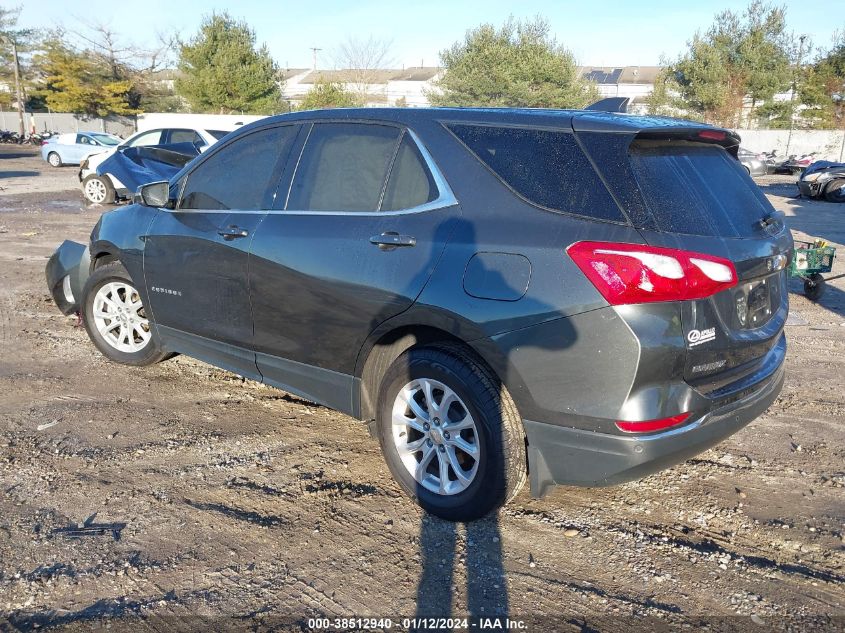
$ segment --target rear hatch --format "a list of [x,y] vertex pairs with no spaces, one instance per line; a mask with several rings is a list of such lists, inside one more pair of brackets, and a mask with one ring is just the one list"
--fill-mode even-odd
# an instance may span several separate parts
[[[705,298],[678,302],[687,351],[683,378],[705,393],[725,388],[758,370],[767,354],[779,343],[788,312],[786,268],[792,248],[792,237],[780,216],[737,161],[731,135],[706,128],[694,128],[690,130],[650,131],[629,136],[625,142],[615,134],[618,151],[627,142],[626,165],[596,162],[598,168],[648,245],[673,248],[725,258],[734,263],[738,285]],[[590,134],[583,135],[589,146]]]

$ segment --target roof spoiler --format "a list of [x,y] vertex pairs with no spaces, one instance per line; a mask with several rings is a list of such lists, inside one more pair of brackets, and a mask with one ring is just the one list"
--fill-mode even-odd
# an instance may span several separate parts
[[587,106],[584,110],[618,113],[628,113],[628,106],[631,100],[629,97],[610,97],[601,99]]

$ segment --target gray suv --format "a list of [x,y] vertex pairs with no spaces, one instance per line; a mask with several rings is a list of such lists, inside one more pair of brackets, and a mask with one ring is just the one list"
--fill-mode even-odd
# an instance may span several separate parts
[[740,140],[734,133],[691,122],[586,111],[470,109],[350,109],[288,114],[244,126],[189,164],[169,182],[144,185],[132,205],[103,214],[87,247],[65,243],[47,264],[48,285],[63,312],[80,311],[92,342],[111,360],[142,366],[184,353],[367,421],[398,484],[426,510],[451,520],[473,520],[506,503],[529,479],[532,495],[544,495],[554,483],[601,487],[640,478],[705,450],[750,422],[771,404],[782,387],[788,302],[784,269],[793,247],[789,231],[735,157]]

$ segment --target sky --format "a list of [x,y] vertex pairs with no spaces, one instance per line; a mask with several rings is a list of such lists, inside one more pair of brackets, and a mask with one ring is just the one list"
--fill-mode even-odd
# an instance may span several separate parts
[[[749,0],[599,0],[593,3],[582,0],[483,0],[428,0],[424,2],[409,0],[319,0],[312,2],[241,0],[234,2],[204,2],[196,0],[145,0],[128,3],[111,0],[85,0],[84,4],[63,0],[17,0],[22,7],[20,26],[45,27],[61,25],[71,28],[92,18],[111,26],[128,41],[142,46],[154,43],[156,31],[176,30],[186,40],[196,32],[203,15],[227,9],[232,15],[245,20],[255,30],[258,42],[267,44],[273,57],[284,68],[311,68],[313,47],[318,47],[318,68],[334,68],[338,45],[351,36],[365,39],[370,36],[391,42],[391,55],[394,67],[438,65],[438,53],[464,37],[465,31],[487,21],[498,26],[510,16],[527,19],[539,14],[547,18],[558,41],[574,53],[578,64],[597,66],[657,65],[662,55],[676,57],[697,29],[707,29],[716,13],[728,8],[740,12],[747,6]],[[817,11],[803,10],[803,3],[787,2],[787,25],[798,34],[807,34],[817,47],[829,47],[835,31],[845,29],[845,0],[828,0],[823,16]]]

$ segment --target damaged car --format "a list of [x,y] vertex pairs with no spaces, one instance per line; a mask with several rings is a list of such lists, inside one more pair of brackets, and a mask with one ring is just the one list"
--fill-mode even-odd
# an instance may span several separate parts
[[845,202],[845,163],[826,161],[817,161],[808,167],[803,173],[797,183],[800,194],[805,197],[817,199],[823,199],[829,202]]
[[191,144],[195,149],[197,154],[206,150],[230,132],[225,130],[213,130],[194,128],[159,128],[140,132],[132,136],[113,148],[91,154],[82,160],[80,164],[79,177],[84,195],[89,202],[97,204],[110,203],[117,198],[129,197],[135,189],[122,181],[118,175],[107,168],[101,170],[101,165],[117,152],[124,151],[129,148]]
[[786,271],[794,243],[785,222],[736,159],[740,138],[733,132],[690,121],[589,111],[500,109],[378,108],[308,111],[271,117],[243,127],[163,182],[144,184],[133,203],[102,214],[86,248],[64,244],[47,263],[47,286],[61,310],[79,311],[92,344],[113,362],[142,367],[182,353],[363,420],[357,432],[377,438],[391,474],[405,493],[430,513],[455,521],[475,520],[509,501],[528,481],[532,495],[543,496],[555,485],[606,486],[634,480],[693,457],[746,426],[774,402],[783,386],[788,302]]
[[89,202],[97,204],[109,203],[128,198],[142,185],[152,182],[167,180],[200,154],[199,148],[191,143],[180,143],[171,145],[153,146],[136,146],[119,148],[96,167],[96,172],[87,176],[82,180],[82,187],[85,197]]

